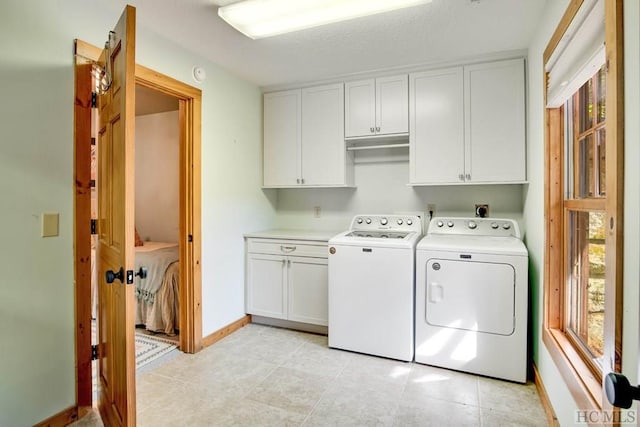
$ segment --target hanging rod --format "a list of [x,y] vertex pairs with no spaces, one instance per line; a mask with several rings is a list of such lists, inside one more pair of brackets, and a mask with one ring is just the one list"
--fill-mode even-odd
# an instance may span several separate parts
[[409,143],[402,143],[400,144],[391,144],[379,145],[361,146],[357,146],[347,147],[346,150],[349,151],[365,150],[372,149],[394,148],[396,148],[409,147]]

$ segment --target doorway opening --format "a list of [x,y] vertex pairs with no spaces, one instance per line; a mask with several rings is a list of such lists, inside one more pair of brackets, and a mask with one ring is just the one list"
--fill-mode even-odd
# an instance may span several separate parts
[[[158,289],[137,288],[138,300],[146,300],[147,305],[139,304],[135,317],[137,325],[144,325],[141,329],[159,332],[174,340],[182,352],[195,353],[202,348],[200,241],[200,158],[201,91],[150,69],[136,64],[136,111],[140,100],[140,115],[135,120],[140,129],[140,138],[136,138],[136,165],[135,169],[136,193],[136,232],[140,237],[139,253],[148,253],[160,250],[166,259],[153,270],[148,261],[141,261],[148,277],[151,273],[161,276]],[[92,265],[93,251],[92,220],[96,211],[97,176],[92,175],[92,162],[95,166],[95,123],[92,117],[93,67],[100,54],[100,49],[76,39],[74,165],[75,175],[75,243],[77,399],[78,408],[93,406],[91,327],[95,316],[94,299],[97,278]]]

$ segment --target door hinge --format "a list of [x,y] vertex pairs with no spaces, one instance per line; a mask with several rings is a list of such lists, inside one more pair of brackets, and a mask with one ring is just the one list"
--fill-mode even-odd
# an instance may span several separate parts
[[91,360],[98,360],[99,356],[99,354],[98,345],[92,345],[91,348]]
[[97,106],[97,94],[96,92],[92,92],[91,95],[91,106],[92,108],[96,108]]
[[97,233],[97,220],[95,219],[91,219],[91,235],[96,235]]
[[193,236],[194,235],[190,234],[188,236],[188,241],[189,243],[193,242]]

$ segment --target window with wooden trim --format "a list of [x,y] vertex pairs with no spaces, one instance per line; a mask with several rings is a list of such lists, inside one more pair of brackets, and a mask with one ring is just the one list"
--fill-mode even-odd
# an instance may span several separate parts
[[547,110],[545,116],[545,242],[543,341],[580,409],[610,409],[602,391],[602,379],[605,374],[621,368],[622,297],[623,105],[622,0],[572,0],[544,53]]
[[565,105],[565,128],[571,131],[567,133],[564,156],[566,165],[565,173],[564,221],[565,231],[563,273],[567,279],[564,304],[565,325],[564,332],[572,342],[585,362],[597,377],[602,377],[601,360],[604,348],[605,284],[606,161],[606,112],[605,103],[606,83],[606,71],[604,66],[581,87]]

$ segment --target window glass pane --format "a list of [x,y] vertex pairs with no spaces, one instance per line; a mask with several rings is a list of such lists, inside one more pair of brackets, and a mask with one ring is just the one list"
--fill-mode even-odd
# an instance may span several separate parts
[[597,155],[598,163],[597,161],[598,196],[602,197],[606,196],[606,132],[604,128],[602,128],[597,131]]
[[604,292],[605,286],[605,212],[587,212],[571,211],[569,218],[569,230],[570,240],[568,257],[570,262],[569,267],[569,327],[589,351],[594,358],[600,358],[603,353]]
[[578,101],[577,105],[578,111],[578,126],[580,134],[589,129],[593,126],[593,85],[593,80],[589,79],[578,91]]
[[590,133],[578,141],[578,166],[575,171],[578,185],[577,197],[582,198],[593,197],[595,192],[594,171],[594,135]]
[[599,71],[597,75],[597,119],[597,123],[605,122],[606,116],[605,100],[606,90],[606,74],[605,65],[603,65]]

